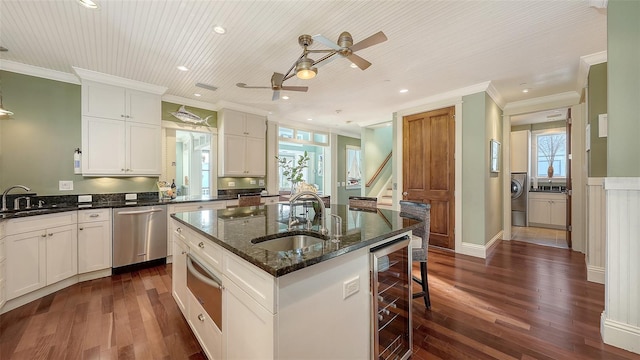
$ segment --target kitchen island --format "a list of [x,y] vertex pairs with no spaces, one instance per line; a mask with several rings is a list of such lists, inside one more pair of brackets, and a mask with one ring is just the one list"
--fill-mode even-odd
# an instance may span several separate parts
[[[326,209],[325,218],[331,214],[338,215],[343,219],[341,241],[326,240],[299,251],[273,251],[252,243],[252,239],[269,239],[284,235],[306,233],[302,230],[288,231],[289,208],[288,203],[264,206],[176,213],[172,216],[174,256],[173,273],[173,296],[209,358],[280,358],[338,358],[367,359],[373,356],[372,322],[378,317],[372,317],[372,296],[370,291],[371,249],[386,243],[392,243],[410,233],[421,222],[402,217],[400,213],[389,210],[361,210],[333,204]],[[186,268],[194,269],[194,263],[221,285],[211,291],[211,296],[199,296],[198,282]],[[410,298],[401,303],[407,309],[403,316],[409,319]],[[402,287],[410,287],[410,278],[404,276]],[[403,263],[410,265],[407,254]]]

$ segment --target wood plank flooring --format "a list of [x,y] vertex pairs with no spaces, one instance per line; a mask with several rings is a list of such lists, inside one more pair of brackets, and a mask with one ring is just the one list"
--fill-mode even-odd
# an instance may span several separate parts
[[[431,250],[429,254],[429,281],[432,305],[431,311],[426,311],[421,299],[414,299],[414,359],[623,359],[640,360],[640,356],[603,344],[599,334],[600,313],[603,309],[604,289],[602,285],[587,282],[584,255],[567,250],[514,241],[502,241],[486,261],[439,250]],[[0,316],[0,359],[206,359],[170,293],[170,264],[77,284]]]

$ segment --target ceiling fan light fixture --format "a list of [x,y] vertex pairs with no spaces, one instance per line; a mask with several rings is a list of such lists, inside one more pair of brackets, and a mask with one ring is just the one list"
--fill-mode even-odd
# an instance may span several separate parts
[[14,115],[14,113],[10,111],[5,109],[2,103],[2,96],[0,93],[0,116],[10,116]]
[[317,68],[313,67],[314,60],[310,59],[305,56],[298,60],[296,64],[296,76],[301,79],[311,79],[315,77],[317,73]]

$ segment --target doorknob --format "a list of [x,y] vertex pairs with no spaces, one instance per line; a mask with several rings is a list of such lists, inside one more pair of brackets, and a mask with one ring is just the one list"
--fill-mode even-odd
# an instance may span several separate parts
[[401,194],[405,197],[408,196],[408,192],[404,191],[406,192],[404,192]]

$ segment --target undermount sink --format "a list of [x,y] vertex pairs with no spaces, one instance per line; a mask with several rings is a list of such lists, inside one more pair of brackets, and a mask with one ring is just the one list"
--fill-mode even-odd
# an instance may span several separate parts
[[276,252],[286,252],[290,251],[299,252],[304,252],[309,249],[317,247],[321,247],[326,240],[318,235],[317,236],[306,234],[297,234],[293,235],[285,235],[277,238],[263,237],[251,240],[251,243],[260,248],[263,249]]

